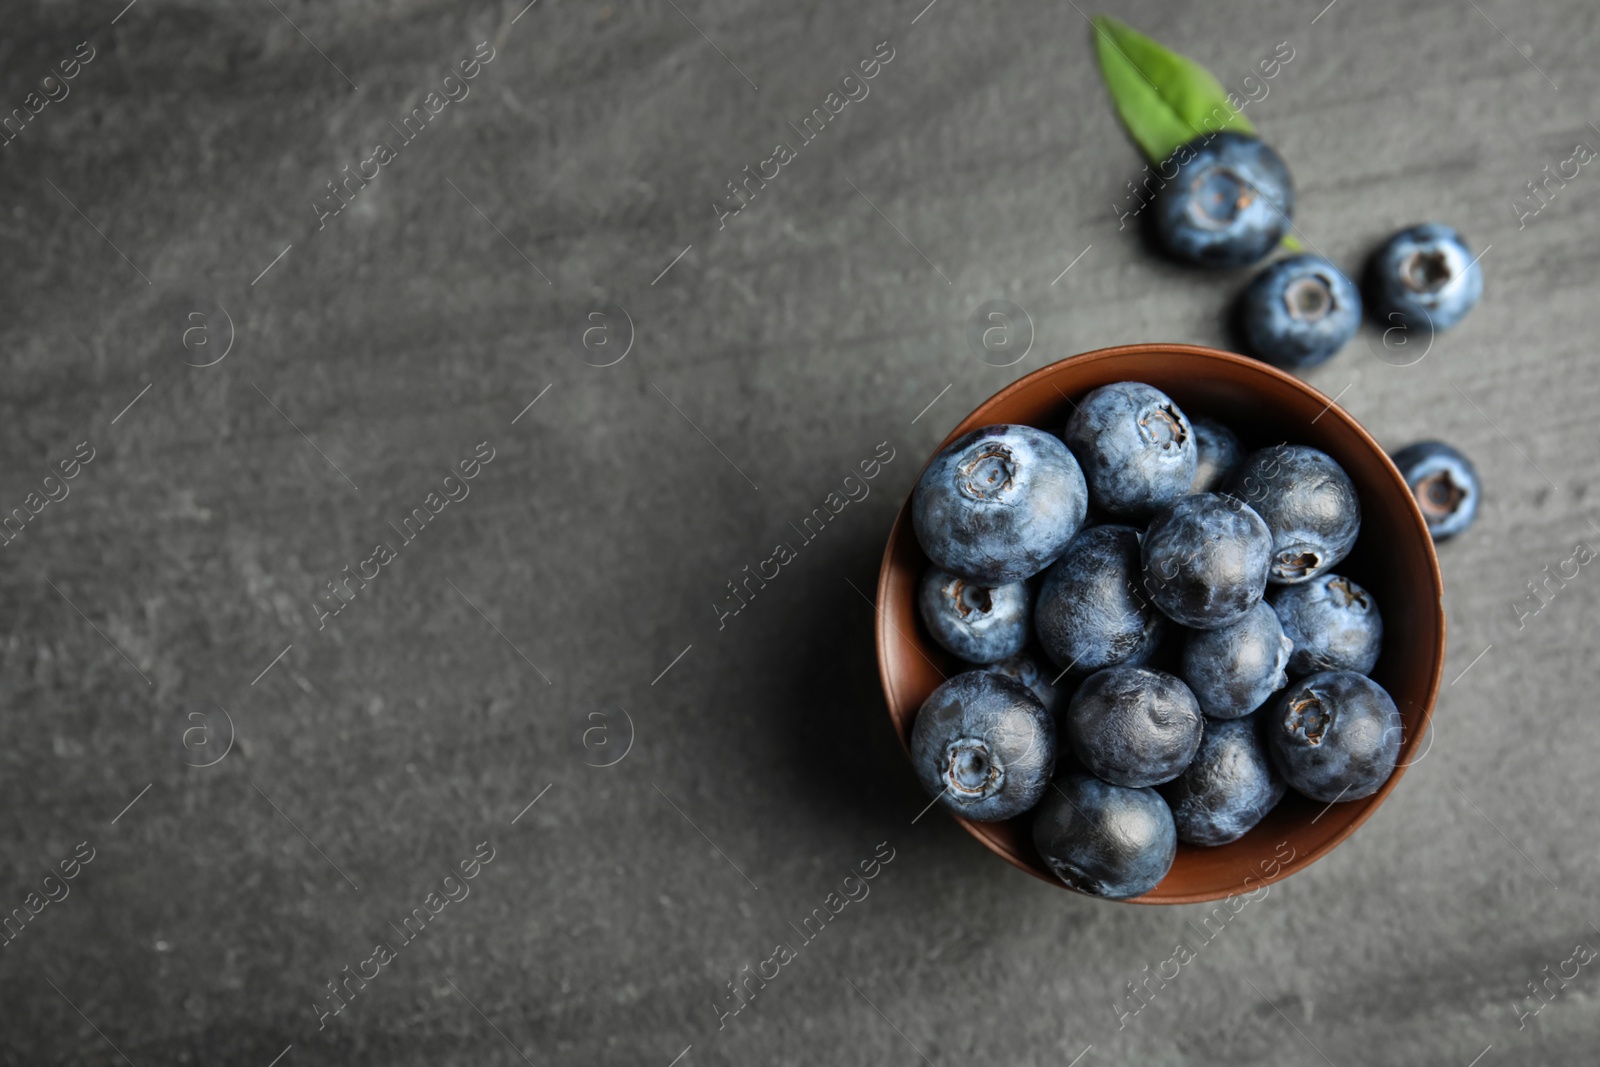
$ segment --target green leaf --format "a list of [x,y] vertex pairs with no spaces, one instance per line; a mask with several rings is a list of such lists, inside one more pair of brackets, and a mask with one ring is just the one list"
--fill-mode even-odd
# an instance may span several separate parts
[[1154,165],[1164,162],[1178,147],[1206,133],[1227,129],[1251,136],[1256,131],[1229,101],[1227,92],[1208,70],[1111,18],[1100,14],[1092,20],[1101,73],[1118,112],[1129,133]]

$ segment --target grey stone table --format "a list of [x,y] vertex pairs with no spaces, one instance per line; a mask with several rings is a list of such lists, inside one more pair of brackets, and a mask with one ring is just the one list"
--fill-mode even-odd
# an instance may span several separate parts
[[[1125,3],[1113,11],[1213,68],[1296,169],[1301,231],[1349,270],[1393,228],[1429,218],[1458,225],[1482,253],[1488,292],[1479,310],[1417,360],[1372,329],[1310,378],[1392,447],[1427,434],[1458,442],[1480,462],[1489,499],[1475,532],[1442,552],[1452,641],[1431,749],[1359,835],[1204,938],[1205,908],[1124,908],[1073,897],[1007,868],[926,804],[889,729],[876,681],[869,601],[887,527],[923,459],[958,417],[1016,376],[1082,349],[1145,339],[1231,345],[1224,309],[1247,275],[1197,274],[1157,261],[1121,222],[1140,163],[1100,89],[1085,15],[1071,3],[614,1],[608,4],[68,1],[12,5],[4,30],[4,209],[3,515],[22,507],[0,552],[3,593],[3,909],[14,917],[0,954],[3,1063],[452,1064],[1495,1064],[1593,1061],[1599,932],[1593,643],[1600,577],[1545,578],[1600,541],[1593,507],[1598,176],[1565,161],[1598,145],[1600,11],[1585,3]],[[742,608],[728,592],[865,460],[877,475]],[[985,300],[1026,309],[1036,332],[1026,359],[999,369],[972,352],[966,321]],[[1128,997],[1185,939],[1203,946],[1147,1003]],[[739,1012],[728,985],[763,967],[780,941],[794,954]],[[1292,56],[1269,82],[1243,80],[1286,42]],[[842,910],[808,941],[802,920],[832,899]]]

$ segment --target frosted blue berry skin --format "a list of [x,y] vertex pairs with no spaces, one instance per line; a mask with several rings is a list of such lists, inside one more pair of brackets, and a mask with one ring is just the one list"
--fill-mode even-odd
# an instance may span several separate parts
[[919,587],[918,603],[921,616],[930,634],[940,646],[963,660],[980,664],[992,663],[1020,653],[1028,641],[1032,598],[1026,583],[1018,582],[992,588],[972,583],[935,567],[927,571]]
[[1194,696],[1180,679],[1165,672],[1135,667],[1113,667],[1088,677],[1070,700],[1064,722],[1064,740],[1082,765],[1102,780],[1127,787],[1145,787],[1168,781],[1180,774],[1192,759],[1201,740],[1203,725],[1201,710]]
[[1381,613],[1374,597],[1356,582],[1333,573],[1305,583],[1273,587],[1267,597],[1293,646],[1288,665],[1290,675],[1297,677],[1328,670],[1346,670],[1370,675],[1380,656],[1383,634]]
[[1274,150],[1256,137],[1228,131],[1203,136],[1179,148],[1162,168],[1163,175],[1176,169],[1176,175],[1156,193],[1151,221],[1156,238],[1175,258],[1208,267],[1239,267],[1255,263],[1279,244],[1290,224],[1294,207],[1293,181],[1286,165]]
[[910,744],[913,766],[927,794],[953,813],[978,821],[1004,820],[1023,813],[1036,804],[1047,787],[1055,766],[1056,738],[1054,719],[1025,685],[989,670],[972,670],[949,678],[926,699],[914,722]]
[[1176,855],[1177,833],[1170,807],[1154,789],[1119,787],[1088,774],[1069,772],[1059,775],[1034,813],[1033,841],[1045,865],[1068,887],[1086,895],[1116,900],[1137,897],[1154,889],[1167,874]]
[[1422,441],[1401,449],[1393,454],[1391,458],[1410,488],[1435,542],[1444,541],[1465,531],[1477,518],[1481,494],[1481,485],[1475,465],[1462,453],[1450,445],[1437,441]]
[[1110,524],[1083,529],[1059,559],[1045,572],[1034,609],[1034,628],[1040,643],[1059,669],[1078,679],[1110,666],[1144,664],[1166,633],[1166,620],[1139,587],[1141,564],[1139,531],[1129,526]]
[[1238,621],[1216,629],[1190,631],[1185,642],[1178,673],[1191,690],[1205,715],[1213,719],[1236,719],[1255,711],[1288,682],[1286,671],[1294,644],[1286,635],[1272,606],[1261,600]]
[[1188,496],[1154,516],[1141,541],[1143,591],[1168,618],[1193,629],[1212,629],[1238,620],[1260,600],[1267,585],[1273,538],[1264,520],[1248,505],[1231,496],[1207,493]]
[[1358,332],[1364,308],[1358,287],[1326,259],[1309,254],[1289,257],[1270,264],[1257,275],[1240,299],[1239,320],[1251,351],[1259,358],[1283,369],[1302,370],[1321,364],[1337,353]]
[[912,518],[918,542],[935,566],[969,581],[992,587],[1021,581],[1043,570],[1061,554],[1083,523],[1087,508],[1087,490],[1081,469],[1070,451],[1055,436],[1029,426],[1001,424],[972,430],[940,451],[924,471],[913,493]]
[[1402,326],[1423,336],[1455,326],[1476,304],[1484,291],[1480,265],[1460,234],[1449,226],[1431,223],[1408,228],[1393,235],[1376,251],[1369,262],[1366,282],[1370,305],[1379,324],[1386,328]]
[[1080,463],[1094,506],[1116,517],[1142,517],[1177,500],[1190,491],[1198,461],[1193,430],[1186,416],[1166,394],[1142,382],[1119,382],[1096,388],[1075,404],[1061,437]]
[[1001,674],[1026,686],[1040,701],[1048,712],[1055,718],[1064,709],[1069,687],[1053,684],[1060,675],[1059,670],[1049,669],[1046,662],[1028,650],[1000,661],[986,665],[985,669]]
[[1343,469],[1327,454],[1309,446],[1282,444],[1251,452],[1229,480],[1224,491],[1254,508],[1272,533],[1271,582],[1288,584],[1310,580],[1327,572],[1344,560],[1352,549],[1359,533],[1361,510],[1354,484]]
[[1193,761],[1180,776],[1159,790],[1172,808],[1178,840],[1195,845],[1218,846],[1238,839],[1255,827],[1285,795],[1288,787],[1274,767],[1263,740],[1260,717],[1254,715],[1226,721],[1207,721],[1205,735]]
[[1190,419],[1195,436],[1197,451],[1197,467],[1190,489],[1191,493],[1216,492],[1244,457],[1245,451],[1234,432],[1218,421],[1204,416]]
[[1323,803],[1363,799],[1378,791],[1395,770],[1402,740],[1402,721],[1393,700],[1375,681],[1351,671],[1330,671],[1313,674],[1289,686],[1263,714],[1275,767],[1294,790]]

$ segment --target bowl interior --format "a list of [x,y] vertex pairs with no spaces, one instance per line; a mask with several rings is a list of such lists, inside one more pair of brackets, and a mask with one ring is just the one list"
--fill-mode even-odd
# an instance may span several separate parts
[[[1388,795],[1418,753],[1438,691],[1445,649],[1442,584],[1431,538],[1406,485],[1381,448],[1351,416],[1307,384],[1253,359],[1198,346],[1150,344],[1100,350],[1063,360],[1024,377],[989,399],[951,431],[944,444],[973,428],[996,423],[1024,423],[1059,432],[1074,401],[1095,387],[1125,380],[1143,381],[1167,392],[1188,416],[1210,416],[1231,427],[1248,450],[1284,442],[1310,445],[1329,453],[1348,473],[1358,490],[1363,520],[1357,546],[1336,571],[1353,579],[1375,596],[1384,620],[1384,643],[1373,677],[1393,698],[1405,723],[1399,769],[1373,797],[1326,806],[1291,792],[1260,825],[1235,843],[1208,848],[1180,844],[1173,868],[1158,887],[1133,902],[1176,904],[1218,899],[1287,877],[1320,858],[1356,829]],[[925,636],[915,606],[915,589],[927,563],[911,526],[908,498],[894,523],[879,577],[877,635],[880,670],[894,727],[905,747],[921,702],[948,676],[967,668]],[[957,819],[986,846],[1020,868],[1059,886],[1043,865],[1031,841],[1029,816],[999,824]]]

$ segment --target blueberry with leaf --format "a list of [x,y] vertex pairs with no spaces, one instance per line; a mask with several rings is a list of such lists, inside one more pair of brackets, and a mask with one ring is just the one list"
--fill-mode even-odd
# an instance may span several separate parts
[[1260,138],[1213,75],[1203,67],[1104,15],[1094,20],[1096,47],[1103,77],[1125,127],[1160,173],[1153,208],[1153,230],[1159,242],[1176,258],[1205,266],[1234,267],[1252,264],[1283,243],[1298,251],[1298,244],[1286,235],[1292,224],[1294,197],[1292,177],[1280,156]]
[[1282,241],[1291,223],[1294,187],[1287,167],[1277,153],[1258,138],[1228,131],[1205,135],[1177,149],[1169,166],[1177,175],[1156,194],[1153,221],[1156,236],[1173,256],[1205,267],[1244,267],[1262,258]]

